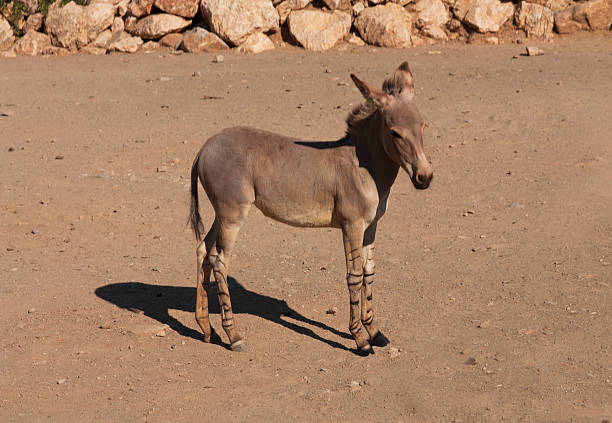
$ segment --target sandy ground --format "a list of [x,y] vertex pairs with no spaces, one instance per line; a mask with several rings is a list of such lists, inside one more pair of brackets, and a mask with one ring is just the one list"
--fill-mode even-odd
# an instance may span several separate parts
[[[523,421],[528,422],[601,422],[612,417],[612,41],[609,35],[586,35],[543,45],[545,56],[515,58],[525,47],[457,45],[400,50],[361,48],[314,54],[292,47],[255,56],[229,54],[223,63],[213,64],[211,55],[148,54],[0,60],[0,250],[0,422],[236,421],[439,422]],[[409,60],[416,79],[417,102],[428,124],[425,146],[436,173],[430,190],[417,192],[403,173],[393,187],[389,209],[378,228],[374,316],[396,350],[385,346],[366,359],[355,355],[348,331],[348,301],[341,236],[336,230],[292,228],[269,220],[254,209],[240,235],[230,265],[232,301],[249,352],[233,353],[224,345],[204,344],[193,317],[195,289],[195,241],[187,226],[189,168],[196,153],[207,138],[224,127],[245,124],[309,139],[330,140],[343,136],[345,115],[362,97],[349,81],[350,71],[377,85],[404,60]],[[221,330],[218,306],[213,300],[212,325]],[[203,200],[202,215],[209,225],[214,214]],[[337,315],[325,314],[330,307],[338,307]]]

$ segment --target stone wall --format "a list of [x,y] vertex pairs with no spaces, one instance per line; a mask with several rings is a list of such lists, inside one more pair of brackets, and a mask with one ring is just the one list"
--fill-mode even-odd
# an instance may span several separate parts
[[401,48],[419,45],[425,42],[464,41],[480,36],[492,42],[497,42],[496,32],[519,31],[529,38],[552,39],[555,35],[587,30],[612,30],[612,0],[538,0],[510,2],[495,0],[91,0],[80,0],[81,5],[71,2],[62,6],[59,0],[47,7],[41,0],[0,0],[0,56],[5,57],[48,54],[65,55],[80,51],[92,54],[103,54],[114,51],[133,53],[137,51],[164,47],[187,52],[215,52],[231,48],[244,52],[258,53],[286,43],[297,44],[308,50],[320,51],[328,49],[344,41],[351,44]]

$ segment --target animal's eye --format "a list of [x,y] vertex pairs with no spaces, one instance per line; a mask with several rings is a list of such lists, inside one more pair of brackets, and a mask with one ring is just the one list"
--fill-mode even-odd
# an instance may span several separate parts
[[401,138],[401,136],[397,131],[393,130],[390,131],[392,136],[396,138]]

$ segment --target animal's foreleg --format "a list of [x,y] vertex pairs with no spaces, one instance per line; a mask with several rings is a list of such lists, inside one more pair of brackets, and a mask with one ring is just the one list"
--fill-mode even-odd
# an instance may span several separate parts
[[374,245],[373,243],[363,248],[364,264],[364,273],[363,282],[361,288],[361,320],[369,336],[371,345],[378,346],[386,346],[389,342],[388,340],[376,326],[374,322],[372,299],[372,288],[375,276],[375,266],[373,254],[374,250]]
[[363,232],[360,227],[343,228],[343,234],[347,271],[347,282],[350,299],[350,316],[349,329],[355,340],[359,354],[368,355],[371,351],[369,339],[363,328],[360,318],[360,292],[363,281],[363,265],[362,250]]

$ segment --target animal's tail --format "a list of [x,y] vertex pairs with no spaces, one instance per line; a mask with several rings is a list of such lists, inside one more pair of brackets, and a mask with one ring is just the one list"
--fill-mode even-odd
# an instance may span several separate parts
[[199,153],[195,159],[192,166],[191,173],[191,184],[190,207],[190,212],[189,221],[196,237],[199,242],[202,238],[203,224],[199,211],[198,190],[198,171]]

